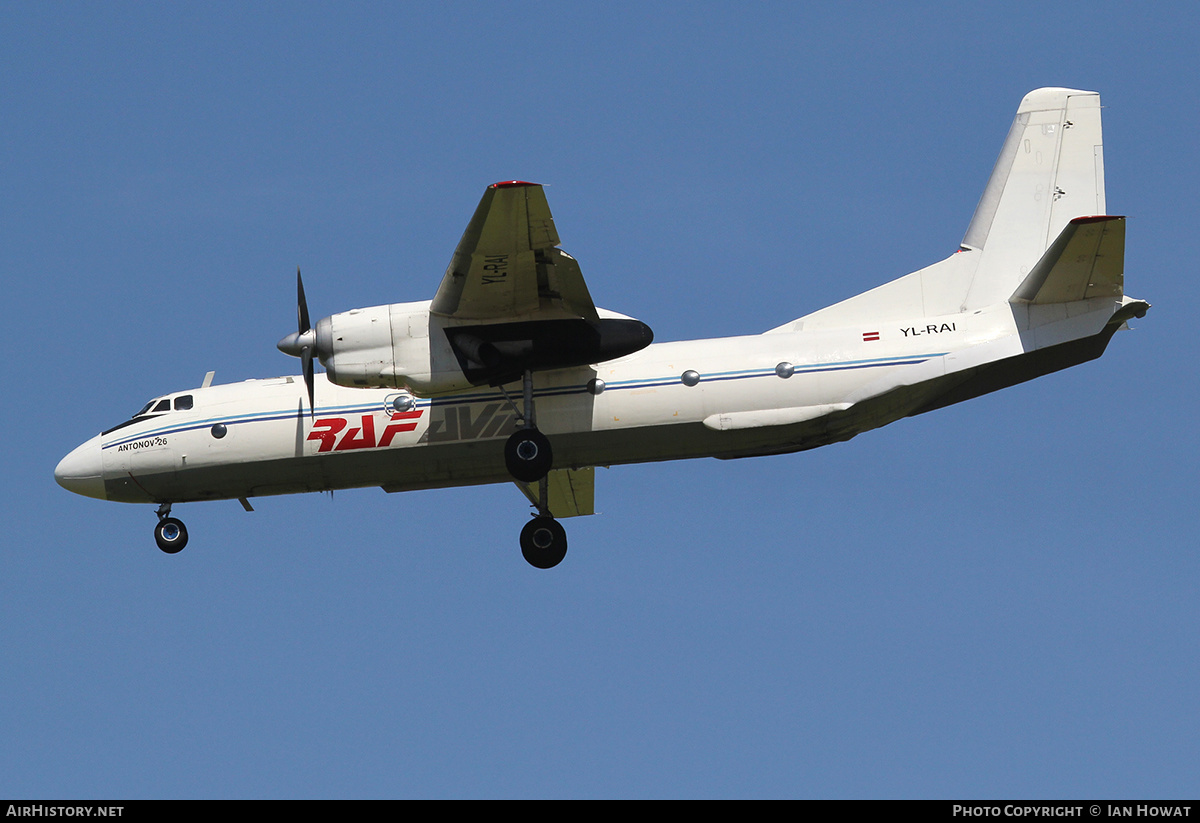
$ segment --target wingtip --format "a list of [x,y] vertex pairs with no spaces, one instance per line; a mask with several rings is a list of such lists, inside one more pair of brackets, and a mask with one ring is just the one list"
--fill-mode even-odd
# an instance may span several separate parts
[[510,180],[497,182],[491,185],[490,188],[506,188],[521,187],[538,186],[542,184],[518,180]]

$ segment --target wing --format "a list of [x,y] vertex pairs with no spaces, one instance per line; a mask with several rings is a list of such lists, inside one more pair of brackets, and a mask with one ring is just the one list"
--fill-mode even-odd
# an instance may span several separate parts
[[[594,514],[594,467],[578,469],[556,469],[548,472],[548,495],[547,508],[555,518],[564,518]],[[535,507],[539,504],[539,484],[514,481],[515,485],[521,490]]]
[[430,307],[433,313],[460,320],[477,321],[531,320],[557,318],[580,318],[594,324],[600,320],[576,260],[557,248],[559,240],[542,185],[510,180],[488,186],[460,241]]

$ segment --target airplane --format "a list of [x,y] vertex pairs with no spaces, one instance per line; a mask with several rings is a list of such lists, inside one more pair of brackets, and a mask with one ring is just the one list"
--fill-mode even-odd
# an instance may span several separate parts
[[66,455],[55,469],[56,482],[72,492],[102,500],[158,504],[154,539],[163,552],[178,553],[189,541],[185,525],[171,514],[174,503],[237,499],[248,512],[254,497],[377,486],[389,492],[514,481],[533,509],[519,539],[524,558],[536,568],[552,568],[566,556],[565,518],[594,513],[595,467],[711,456],[724,459],[797,452],[842,441],[902,418],[931,411],[1100,357],[1115,332],[1151,306],[1124,294],[1125,218],[1106,213],[1099,94],[1064,88],[1042,88],[1025,95],[962,242],[952,255],[932,265],[762,333],[728,338],[655,343],[649,325],[595,305],[577,262],[563,249],[542,186],[514,179],[487,187],[431,300],[354,309],[311,323],[300,271],[297,275],[297,330],[278,342],[278,349],[301,360],[301,375],[213,386],[210,371],[201,386],[156,397],[129,419],[91,438]]

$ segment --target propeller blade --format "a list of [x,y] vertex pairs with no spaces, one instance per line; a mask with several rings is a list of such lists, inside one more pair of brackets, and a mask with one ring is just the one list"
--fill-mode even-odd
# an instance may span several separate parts
[[307,303],[299,267],[297,267],[297,296],[298,318],[298,329],[300,334],[307,332],[311,327]]
[[307,389],[310,408],[310,417],[315,417],[315,383],[313,359],[313,349],[309,346],[305,346],[301,352],[303,376]]
[[297,266],[297,311],[298,331],[288,335],[278,342],[277,347],[284,353],[301,358],[303,377],[306,387],[310,410],[310,416],[315,417],[315,394],[314,357],[316,350],[316,332],[312,329],[300,268]]

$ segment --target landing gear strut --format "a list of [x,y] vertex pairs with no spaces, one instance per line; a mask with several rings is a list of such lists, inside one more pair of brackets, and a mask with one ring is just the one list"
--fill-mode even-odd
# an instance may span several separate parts
[[532,386],[532,373],[527,369],[523,376],[523,407],[520,413],[522,428],[512,434],[505,445],[505,457],[506,467],[510,474],[519,481],[530,483],[540,480],[547,475],[551,468],[553,459],[551,447],[547,437],[537,429]]
[[553,459],[549,440],[536,427],[531,371],[525,370],[523,377],[523,408],[520,414],[522,428],[512,434],[505,445],[506,468],[516,480],[526,483],[538,482],[539,487],[537,515],[525,525],[520,534],[520,543],[523,556],[534,567],[542,569],[552,568],[562,561],[567,549],[566,531],[548,509],[548,474],[552,467]]
[[188,541],[188,533],[182,521],[169,516],[171,509],[171,503],[162,503],[157,512],[159,520],[154,529],[154,535],[156,543],[163,552],[170,554],[178,553],[185,547]]

